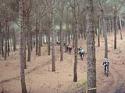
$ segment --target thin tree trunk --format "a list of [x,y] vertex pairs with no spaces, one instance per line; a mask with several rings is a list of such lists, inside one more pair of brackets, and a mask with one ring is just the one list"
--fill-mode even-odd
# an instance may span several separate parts
[[48,55],[50,55],[50,31],[48,31],[47,35],[47,39],[48,51]]
[[61,5],[60,3],[61,7],[61,12],[60,10],[61,14],[60,12],[61,16],[60,25],[60,61],[63,61],[63,55],[64,53],[63,48],[64,42],[64,38],[63,25],[63,21],[64,13],[63,15],[64,11],[64,7],[63,3],[64,5],[63,1],[64,0],[60,1]]
[[112,18],[111,20],[111,32],[113,32],[114,31],[113,20]]
[[39,38],[38,44],[38,48],[39,52],[38,50],[38,56],[41,56],[41,44],[40,37],[41,39],[41,34],[40,31],[38,36]]
[[24,68],[27,69],[26,60],[26,47],[27,49],[26,42],[27,34],[27,30],[25,22],[26,19],[24,19],[24,33],[23,31],[24,35],[24,42],[23,42],[25,47],[24,50]]
[[102,26],[103,34],[105,43],[104,47],[105,45],[105,56],[103,57],[108,58],[108,46],[107,33],[106,25],[106,21],[104,17],[104,11],[102,9],[101,13],[102,11]]
[[[50,18],[51,22],[50,20],[51,24],[50,28],[51,26],[50,30],[51,28],[52,34],[52,72],[55,72],[56,68],[55,70],[55,36],[54,32],[55,34],[54,27],[54,12],[53,14],[54,10],[51,8],[52,10],[51,11]],[[53,6],[51,1],[51,7]]]
[[[76,58],[78,58],[77,54],[78,56],[77,52],[78,54],[78,33],[79,29],[78,24],[79,26],[78,22],[78,18],[77,11],[76,12],[77,7],[75,7],[76,5],[76,0],[74,0],[74,7],[76,8],[73,8],[73,12],[74,24],[74,49],[75,47],[74,54],[75,52],[74,57],[74,74],[73,81],[76,82],[77,82],[77,67],[78,59]],[[78,13],[79,15],[79,11],[78,9]]]
[[62,21],[61,19],[60,26],[60,61],[63,61],[63,38],[64,40],[63,35],[64,37],[63,33],[64,34],[62,30]]
[[[55,70],[55,41],[54,30],[52,30],[52,72],[56,71]],[[52,28],[53,28],[53,27],[52,26]]]
[[24,13],[23,15],[24,11],[23,13],[24,9],[25,0],[20,0],[19,3],[19,15],[21,26],[20,39],[20,71],[21,83],[22,93],[27,93],[27,91],[25,81],[25,74],[24,70],[25,66],[24,68],[25,64],[25,57],[24,59],[25,55],[25,42],[24,44],[25,40],[25,35],[24,30],[25,32],[24,27],[24,17],[23,19],[24,15],[23,17]]
[[94,23],[94,15],[93,17],[94,11],[93,0],[88,0],[88,6],[87,21],[87,78],[88,92],[86,93],[96,93],[96,65],[95,50],[95,38]]
[[86,28],[87,30],[86,25],[86,17],[84,15],[84,20],[83,27],[84,27],[83,30],[84,38],[86,41]]
[[122,28],[121,19],[122,18],[118,17],[119,26],[120,32],[120,39],[123,40],[122,32]]
[[118,11],[114,10],[114,49],[117,49],[117,12]]
[[70,45],[71,39],[71,34],[69,30],[68,32],[68,45]]
[[41,50],[42,38],[41,40],[42,36],[41,27],[41,23],[39,19],[39,23],[38,28],[39,29],[38,34],[38,56],[41,56]]
[[67,10],[66,21],[67,19],[66,24],[66,30],[67,28],[66,37],[66,44],[70,44],[70,37],[69,24],[69,19],[68,21],[69,17],[69,12],[67,7]]
[[31,40],[31,33],[32,32],[28,31],[28,41],[27,39],[28,47],[28,54],[27,58],[28,56],[27,61],[31,61],[31,43],[32,45]]
[[10,41],[9,43],[10,39],[9,41],[10,37],[9,26],[8,24],[7,27],[7,50],[8,52],[7,53],[9,57],[10,47]]
[[13,40],[13,51],[16,51],[16,37],[15,30],[13,30],[13,35],[12,40],[13,38],[12,42]]
[[[26,17],[26,21],[27,33],[27,44],[28,52],[27,61],[31,61],[31,55],[32,43],[31,30],[30,17],[30,12],[28,12]],[[29,8],[30,8],[30,7],[29,6]]]
[[78,23],[74,24],[76,25],[75,30],[74,41],[75,39],[74,43],[75,43],[74,47],[75,47],[74,53],[75,51],[74,59],[75,57],[74,62],[74,76],[73,81],[76,82],[77,82],[77,65],[78,61],[77,63],[78,59],[77,61],[78,55],[77,57],[78,53],[77,55],[78,51]]
[[100,33],[101,27],[100,20],[101,20],[99,16],[98,23],[98,47],[100,47]]
[[36,55],[38,55],[38,50],[39,46],[38,42],[39,44],[38,37],[39,32],[38,25],[38,19],[36,19]]
[[2,55],[2,33],[1,22],[0,23],[0,55]]
[[43,44],[43,32],[40,32],[40,45],[42,48]]
[[7,56],[7,19],[5,22],[5,27],[4,34],[5,38],[4,36],[5,40],[5,44],[4,55],[4,60],[6,60]]
[[24,40],[25,35],[23,31],[21,31],[20,35],[21,33],[20,40],[20,69],[21,81],[22,93],[27,93],[25,81],[25,72],[24,71],[25,65],[24,60],[25,62],[24,58],[25,54],[24,56],[25,51],[24,53],[25,49],[25,44],[24,46],[25,38]]
[[27,93],[25,81],[25,71],[24,73],[25,65],[25,61],[24,63],[25,59],[24,61],[25,57],[24,59],[25,55],[23,54],[25,54],[24,50],[25,52],[25,44],[24,46],[25,38],[24,40],[25,35],[23,31],[21,31],[20,35],[21,33],[20,40],[20,71],[21,81],[22,93]]
[[2,41],[1,39],[2,43],[1,47],[2,45],[2,51],[1,49],[2,55],[3,58],[4,56],[4,42],[5,34],[3,30],[2,33]]
[[30,32],[30,36],[31,42],[30,40],[31,46],[31,52],[33,49],[33,38],[32,31]]
[[75,27],[74,29],[75,25],[76,24],[72,23],[72,35],[73,39],[72,37],[73,43],[72,41],[72,46],[74,49],[75,41]]

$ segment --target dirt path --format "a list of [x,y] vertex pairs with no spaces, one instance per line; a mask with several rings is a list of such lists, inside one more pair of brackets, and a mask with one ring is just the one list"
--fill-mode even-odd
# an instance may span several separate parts
[[[100,76],[100,80],[105,81],[107,82],[103,82],[101,85],[101,87],[99,86],[100,87],[98,93],[125,93],[125,74],[124,76],[125,67],[124,62],[125,58],[124,54],[125,56],[125,51],[124,46],[125,48],[125,39],[123,40],[119,40],[117,41],[118,49],[114,50],[112,46],[110,48],[110,45],[113,45],[113,39],[111,39],[111,36],[108,42],[110,42],[109,49],[110,50],[109,53],[109,58],[111,62],[110,67],[110,73],[109,77],[105,78],[107,77],[104,78],[104,74],[103,77],[101,74]],[[125,34],[123,34],[123,38],[125,35]],[[98,67],[98,68],[102,69],[99,67]],[[103,73],[102,71],[101,73]],[[119,39],[119,36],[118,37]]]
[[[36,57],[34,54],[36,53],[33,53],[32,57],[32,61],[31,63],[27,63],[28,67],[28,69],[26,71],[26,81],[28,92],[31,88],[32,93],[79,93],[83,92],[81,90],[83,85],[82,84],[86,82],[86,65],[87,60],[86,56],[82,62],[80,59],[79,57],[78,59],[78,81],[79,82],[75,83],[72,82],[73,78],[73,71],[74,57],[73,52],[71,55],[66,53],[64,55],[64,61],[62,62],[59,61],[60,56],[59,53],[59,47],[56,48],[56,72],[54,73],[51,72],[51,56],[47,56],[46,49],[46,47],[42,48],[42,56],[40,57]],[[113,37],[111,34],[108,42],[109,44],[109,56],[111,63],[110,72],[109,77],[104,76],[102,62],[104,54],[104,48],[103,43],[104,45],[104,41],[102,38],[101,43],[101,47],[96,47],[97,67],[97,93],[125,93],[125,77],[124,73],[125,69],[125,64],[123,64],[125,59],[125,48],[124,50],[125,44],[125,39],[123,40],[118,40],[118,49],[116,50],[113,49]],[[6,89],[6,93],[21,93],[20,83],[19,76],[19,58],[18,53],[17,53],[8,58],[7,62],[0,62],[0,86],[2,86]],[[82,48],[83,46],[86,50],[85,41],[80,40],[79,45],[83,45]],[[124,32],[123,37],[125,37],[125,33]]]
[[118,74],[117,75],[116,79],[117,77],[117,81],[115,82],[116,84],[115,88],[111,90],[115,90],[114,91],[109,93],[113,93],[125,93],[125,91],[123,92],[122,86],[123,87],[125,88],[124,85],[125,84],[123,75],[114,67],[112,67],[116,74],[114,75]]
[[[33,73],[33,71],[35,71],[41,68],[42,67],[43,67],[49,64],[51,62],[50,61],[46,62],[46,63],[35,67],[27,71],[26,71],[25,75],[27,75],[31,73]],[[20,76],[15,76],[17,77],[8,78],[10,79],[1,80],[0,83],[0,84],[7,83],[20,78]]]

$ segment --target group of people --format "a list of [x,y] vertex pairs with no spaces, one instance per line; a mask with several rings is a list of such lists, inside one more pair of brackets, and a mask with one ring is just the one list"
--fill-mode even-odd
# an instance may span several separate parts
[[[68,45],[64,43],[65,48],[65,52],[66,52],[70,54],[71,54],[73,49],[72,45]],[[81,47],[79,48],[78,49],[78,53],[81,59],[82,61],[85,53],[85,50]],[[60,42],[56,42],[57,45],[60,45]]]
[[[108,58],[104,58],[103,63],[104,69],[104,73],[110,72],[109,71],[109,62]],[[78,49],[78,53],[81,59],[82,61],[83,59],[85,54],[85,50],[81,47],[79,48]],[[71,53],[73,49],[74,48],[70,45],[68,45],[64,44],[65,48],[65,52],[67,52],[71,54]],[[60,43],[61,42],[57,42],[58,46]]]
[[71,54],[73,47],[70,45],[65,45],[65,52],[67,52]]
[[[85,50],[81,47],[79,48],[78,49],[78,53],[81,59],[82,61],[85,53]],[[65,52],[67,52],[71,54],[73,47],[69,45],[65,45]]]

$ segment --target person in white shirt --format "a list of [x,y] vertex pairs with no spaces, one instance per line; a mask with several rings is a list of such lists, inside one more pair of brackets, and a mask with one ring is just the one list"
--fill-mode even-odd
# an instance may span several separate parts
[[109,62],[108,58],[104,58],[103,64],[104,68],[104,72],[109,71]]
[[79,50],[79,54],[82,61],[84,56],[85,50],[84,49],[80,47],[78,50]]

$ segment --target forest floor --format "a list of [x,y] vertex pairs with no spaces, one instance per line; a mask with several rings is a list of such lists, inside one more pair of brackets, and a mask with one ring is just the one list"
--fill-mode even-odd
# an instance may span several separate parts
[[[86,91],[86,76],[87,78],[86,71],[87,71],[86,66],[87,60],[87,56],[85,56],[83,61],[81,61],[79,57],[78,60],[78,82],[76,83],[73,82],[73,72],[74,56],[72,52],[72,54],[64,53],[64,61],[60,62],[59,47],[60,46],[56,46],[56,72],[51,72],[51,56],[47,56],[47,47],[45,46],[41,48],[42,50],[42,55],[39,57],[35,55],[35,50],[33,51],[32,56],[32,60],[31,62],[27,62],[26,77],[26,82],[28,93],[82,93],[82,91]],[[117,43],[118,46],[116,50],[113,49],[113,34],[109,34],[108,39],[109,54],[110,64],[110,70],[109,77],[106,77],[103,72],[103,65],[102,65],[104,54],[104,41],[102,37],[101,40],[101,46],[97,48],[97,41],[96,44],[96,56],[97,82],[97,93],[125,93],[125,43],[125,32],[123,32],[123,40],[120,40],[120,36],[118,33],[118,38]],[[7,93],[21,93],[21,87],[19,75],[20,71],[19,57],[19,53],[17,50],[16,52],[12,52],[5,62],[0,56],[0,93],[1,93],[2,89]],[[79,40],[79,47],[82,46],[86,51],[86,41],[82,40]]]

